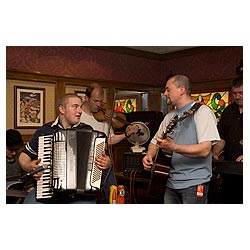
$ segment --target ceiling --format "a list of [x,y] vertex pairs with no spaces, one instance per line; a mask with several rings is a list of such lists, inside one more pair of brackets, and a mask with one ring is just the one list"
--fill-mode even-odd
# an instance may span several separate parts
[[138,50],[154,53],[159,54],[165,54],[169,53],[183,50],[188,49],[194,48],[198,46],[125,46],[125,47]]
[[100,50],[122,54],[124,54],[151,59],[158,60],[164,60],[168,58],[186,55],[188,53],[194,53],[195,50],[199,48],[199,46],[82,46],[82,47]]

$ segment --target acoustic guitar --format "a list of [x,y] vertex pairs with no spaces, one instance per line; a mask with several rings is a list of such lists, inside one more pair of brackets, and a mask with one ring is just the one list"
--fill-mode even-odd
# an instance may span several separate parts
[[[158,148],[154,160],[154,162],[151,169],[151,177],[148,188],[148,195],[153,196],[157,196],[161,198],[163,197],[165,192],[167,180],[168,178],[171,165],[171,155],[164,153],[164,151]],[[165,139],[172,134],[173,134],[174,130],[177,126],[178,123],[194,113],[201,105],[201,104],[197,102],[187,111],[185,111],[179,118],[177,115],[170,121],[162,135],[162,138]]]

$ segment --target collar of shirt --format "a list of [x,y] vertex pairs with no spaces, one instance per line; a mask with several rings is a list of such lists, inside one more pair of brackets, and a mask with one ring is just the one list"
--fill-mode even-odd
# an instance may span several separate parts
[[234,101],[231,105],[231,106],[234,110],[240,114],[240,112],[238,104],[235,102]]
[[[64,127],[60,124],[59,117],[57,117],[55,121],[52,123],[51,127],[56,127],[56,126],[62,129],[64,129]],[[80,124],[82,122],[78,122],[77,124],[71,126],[71,128],[77,128]]]
[[179,109],[176,109],[175,114],[176,115],[178,115],[178,117],[182,116],[184,112],[189,110],[192,106],[193,105],[195,104],[195,101],[192,100],[192,101],[186,104],[186,105]]

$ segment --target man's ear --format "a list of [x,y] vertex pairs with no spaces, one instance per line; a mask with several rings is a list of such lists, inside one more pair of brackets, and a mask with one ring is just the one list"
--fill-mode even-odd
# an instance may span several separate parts
[[89,98],[86,94],[83,98],[83,102],[86,103],[90,102],[89,101]]
[[184,86],[180,86],[180,93],[182,96],[185,92],[185,90]]
[[64,114],[65,110],[65,109],[61,104],[58,108],[60,114]]
[[88,96],[87,95],[83,95],[82,98],[83,101],[87,101],[88,100]]

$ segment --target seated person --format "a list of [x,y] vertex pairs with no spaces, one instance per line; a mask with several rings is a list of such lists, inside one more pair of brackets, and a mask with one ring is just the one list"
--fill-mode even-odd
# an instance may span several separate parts
[[[77,95],[73,93],[68,93],[59,98],[57,102],[57,110],[58,116],[55,121],[45,124],[36,131],[30,140],[25,147],[19,158],[22,167],[25,171],[29,172],[34,170],[38,168],[40,163],[41,159],[38,159],[38,144],[39,136],[44,135],[53,135],[57,130],[62,129],[79,129],[87,125],[80,122],[82,110],[82,99]],[[24,201],[24,204],[50,203],[68,203],[75,204],[79,203],[84,204],[94,204],[98,202],[99,198],[96,193],[91,194],[75,195],[66,195],[63,192],[58,199],[54,200],[52,199],[48,201],[41,201],[36,199],[36,187],[32,192],[27,195]],[[114,172],[111,166],[111,161],[109,157],[104,150],[101,156],[97,157],[94,160],[96,165],[99,169],[103,170],[103,182],[105,197],[107,200],[110,185],[116,184],[116,181],[114,177]],[[33,175],[34,179],[38,181],[42,177],[43,171],[38,172]],[[81,141],[84,148],[85,141]]]
[[[23,140],[21,135],[19,131],[17,130],[12,129],[8,129],[6,132],[6,188],[9,189],[15,189],[28,192],[32,190],[33,188],[33,182],[31,178],[27,178],[23,179],[22,178],[25,174],[25,172],[20,165],[18,160],[20,152],[23,146]],[[21,198],[15,197],[7,196],[6,201],[6,203],[19,203],[23,200]]]

